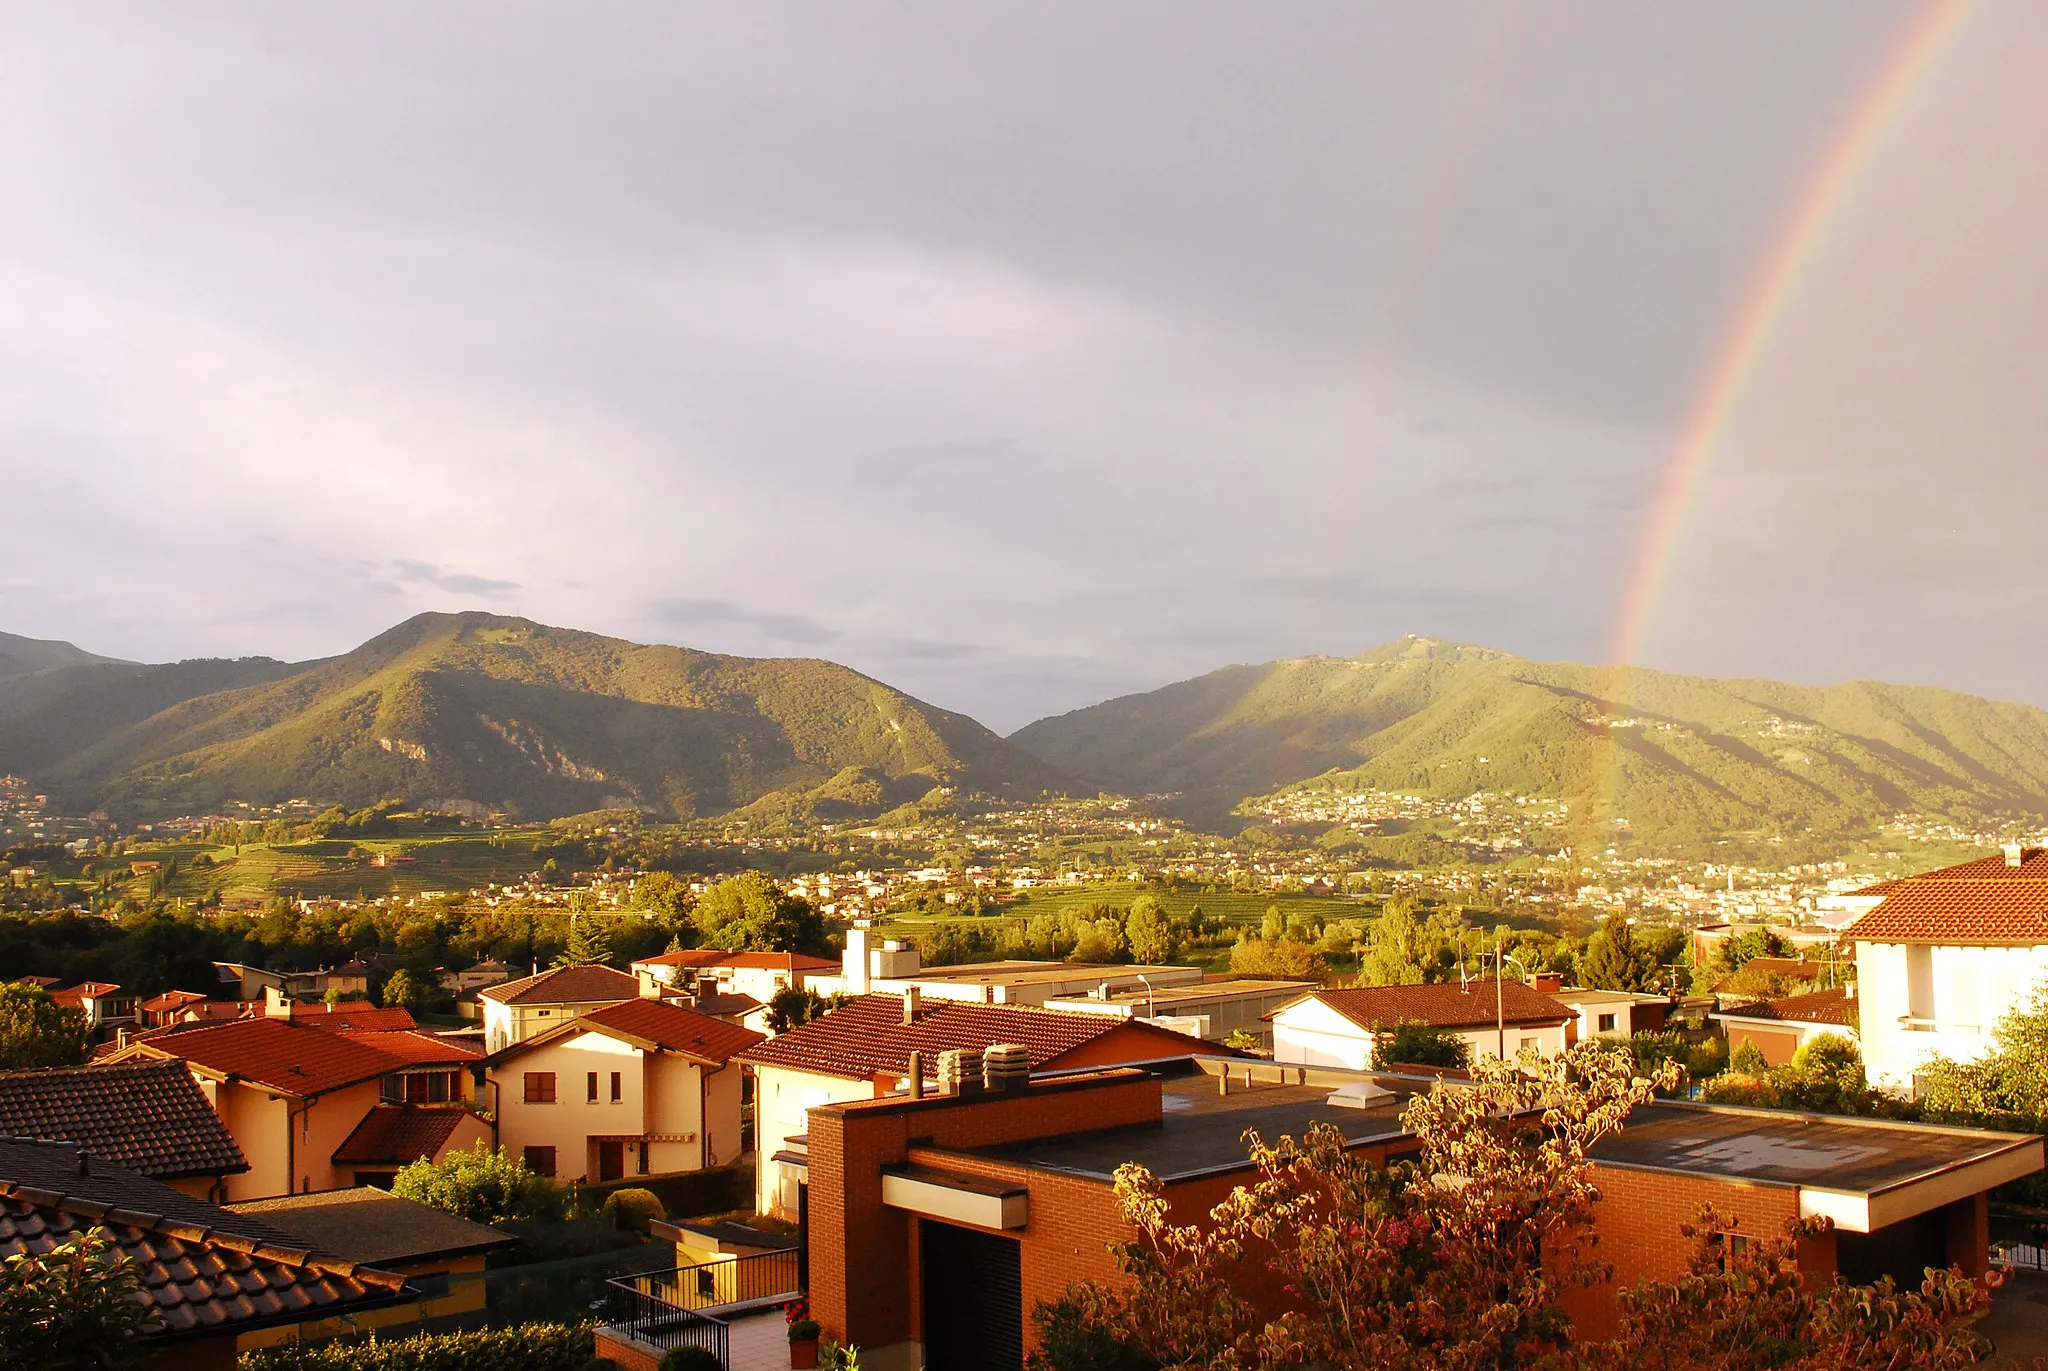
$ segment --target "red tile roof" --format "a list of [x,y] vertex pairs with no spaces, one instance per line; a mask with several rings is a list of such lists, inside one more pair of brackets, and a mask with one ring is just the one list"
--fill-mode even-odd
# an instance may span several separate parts
[[564,1030],[604,1030],[712,1065],[723,1065],[736,1054],[765,1040],[765,1035],[670,1002],[639,998],[592,1011],[564,1026]]
[[460,1105],[380,1105],[372,1107],[331,1157],[335,1165],[382,1165],[403,1166],[421,1158],[435,1158],[465,1117],[474,1117]]
[[406,1059],[354,1039],[352,1035],[303,1027],[281,1019],[258,1017],[216,1024],[200,1023],[150,1035],[131,1042],[129,1050],[145,1055],[182,1057],[210,1075],[243,1078],[285,1094],[304,1098],[379,1077],[410,1063]]
[[482,1057],[480,1042],[470,1038],[454,1038],[416,1030],[412,1031],[350,1031],[343,1034],[347,1039],[382,1051],[408,1065],[423,1066],[444,1063],[455,1065],[472,1063]]
[[1876,885],[1856,893],[1883,896],[1883,901],[1845,928],[1844,940],[1897,943],[1916,942],[1968,945],[2048,945],[2048,848],[2026,848],[2016,866],[1998,855]]
[[589,964],[547,970],[538,975],[483,988],[478,997],[507,1004],[540,1004],[595,1003],[638,998],[638,978],[603,965]]
[[1839,988],[1739,1006],[1723,1011],[1722,1016],[1834,1025],[1856,1028],[1859,1022],[1857,1002],[1846,989]]
[[144,1060],[117,1064],[0,1073],[0,1135],[67,1141],[113,1163],[159,1179],[243,1173],[249,1167],[234,1140],[185,1065],[177,1060]]
[[788,952],[736,952],[702,948],[683,950],[635,960],[633,966],[665,966],[707,969],[714,968],[734,968],[794,971],[839,971],[842,964],[831,959]]
[[335,1030],[378,1031],[410,1030],[418,1026],[412,1014],[403,1007],[380,1008],[363,1001],[337,1003],[333,1005],[294,1005],[292,1021],[305,1026]]
[[404,1278],[350,1261],[315,1255],[262,1222],[195,1201],[135,1173],[95,1159],[80,1175],[73,1150],[0,1143],[0,1257],[46,1252],[93,1227],[104,1226],[117,1248],[134,1262],[142,1287],[137,1296],[155,1316],[143,1346],[162,1336],[216,1332],[227,1338],[254,1329],[348,1313],[397,1300]]
[[158,1013],[204,1003],[208,1000],[208,996],[195,992],[174,990],[165,992],[142,1002],[139,1007],[140,1011]]
[[1577,1017],[1574,1010],[1518,981],[1501,981],[1498,1000],[1493,979],[1456,983],[1318,990],[1310,995],[1356,1024],[1370,1030],[1402,1023],[1420,1023],[1442,1028],[1492,1027],[1498,1022],[1521,1026],[1565,1023]]
[[954,1048],[983,1050],[997,1042],[1019,1042],[1028,1049],[1034,1070],[1057,1064],[1059,1058],[1119,1030],[1140,1040],[1145,1046],[1134,1045],[1131,1061],[1227,1050],[1143,1022],[1104,1015],[933,999],[924,1000],[913,1024],[904,1025],[902,996],[872,995],[856,999],[811,1022],[770,1039],[738,1055],[737,1060],[759,1067],[778,1067],[857,1080],[906,1073],[910,1050],[922,1051],[926,1072],[935,1071],[938,1052]]

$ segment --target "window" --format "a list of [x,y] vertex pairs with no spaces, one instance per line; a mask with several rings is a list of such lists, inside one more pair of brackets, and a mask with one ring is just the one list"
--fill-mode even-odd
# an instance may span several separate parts
[[455,1084],[455,1074],[443,1072],[405,1074],[386,1078],[383,1096],[386,1103],[445,1103],[460,1096]]
[[421,1298],[440,1298],[449,1294],[451,1286],[450,1272],[439,1272],[408,1275],[408,1283],[415,1287]]
[[622,1072],[610,1072],[610,1101],[619,1103],[622,1099]]
[[1925,944],[1908,944],[1906,948],[1907,991],[1909,1028],[1931,1028],[1935,1021],[1933,947]]
[[523,1162],[528,1169],[539,1175],[552,1178],[556,1175],[556,1148],[549,1146],[528,1146],[523,1149]]
[[643,1140],[638,1145],[637,1169],[639,1174],[646,1175],[650,1169],[650,1144]]
[[[556,1099],[556,1078],[554,1072],[526,1072],[524,1076],[524,1102],[529,1103],[553,1103]],[[553,1175],[552,1170],[543,1174]],[[552,1149],[541,1149],[548,1151],[552,1154]]]
[[1597,1032],[1604,1033],[1615,1031],[1617,1024],[1617,1015],[1612,1013],[1606,1013],[1597,1015]]
[[586,1073],[586,1094],[587,1102],[596,1103],[599,1098],[598,1072],[593,1071]]
[[1523,1050],[1540,1050],[1541,1038],[1533,1036],[1528,1036],[1519,1038],[1518,1049]]

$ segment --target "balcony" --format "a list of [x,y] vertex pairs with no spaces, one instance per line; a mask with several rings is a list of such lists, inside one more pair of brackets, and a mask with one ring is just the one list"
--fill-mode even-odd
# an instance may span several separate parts
[[681,1346],[702,1346],[718,1357],[721,1365],[733,1366],[732,1325],[735,1320],[778,1308],[803,1296],[799,1251],[791,1249],[726,1258],[669,1270],[620,1277],[607,1282],[607,1324],[601,1332],[623,1342],[637,1343],[660,1354]]

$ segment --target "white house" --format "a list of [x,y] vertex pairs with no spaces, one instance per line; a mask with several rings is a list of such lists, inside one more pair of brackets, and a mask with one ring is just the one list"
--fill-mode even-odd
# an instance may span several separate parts
[[1884,897],[1850,926],[1843,936],[1854,945],[1858,987],[1858,1028],[1866,1068],[1874,1086],[1912,1094],[1916,1075],[1935,1054],[1966,1062],[1985,1054],[2000,1020],[2030,1003],[2048,977],[2048,849],[2014,847],[1991,857],[1884,884],[1862,893]]
[[1468,1044],[1473,1059],[1505,1055],[1511,1058],[1527,1047],[1548,1058],[1563,1053],[1567,1042],[1566,1026],[1577,1022],[1577,1012],[1517,981],[1488,979],[1458,983],[1318,990],[1298,998],[1273,1013],[1274,1060],[1279,1063],[1370,1070],[1376,1033],[1408,1022],[1446,1030]]
[[489,986],[477,995],[483,1011],[486,1052],[496,1053],[535,1034],[551,1030],[567,1020],[614,1003],[641,998],[643,992],[639,979],[603,965],[588,964],[551,969],[530,977]]

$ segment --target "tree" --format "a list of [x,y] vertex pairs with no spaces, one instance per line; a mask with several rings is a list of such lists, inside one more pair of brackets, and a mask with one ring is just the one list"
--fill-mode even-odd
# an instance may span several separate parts
[[1414,900],[1405,895],[1389,899],[1360,950],[1360,972],[1356,983],[1364,987],[1432,983],[1443,980],[1457,964],[1456,942],[1459,930],[1455,919],[1433,916],[1426,922],[1416,919]]
[[13,1255],[0,1264],[0,1365],[54,1371],[108,1371],[131,1364],[142,1352],[137,1340],[152,1321],[151,1309],[132,1261],[115,1246],[104,1228],[95,1227],[39,1255],[31,1252]]
[[1652,948],[1638,941],[1627,918],[1618,913],[1609,916],[1598,933],[1591,938],[1579,963],[1579,983],[1587,988],[1644,992],[1661,988],[1665,974]]
[[1072,960],[1082,963],[1111,963],[1122,959],[1124,955],[1124,923],[1111,914],[1083,922],[1077,929],[1078,936],[1072,954]]
[[837,1007],[835,1001],[844,1002],[840,996],[830,1000],[805,987],[789,986],[776,991],[769,1001],[766,1018],[768,1030],[771,1034],[780,1034],[810,1022]]
[[748,871],[710,886],[700,898],[693,917],[706,946],[727,950],[788,951],[829,956],[832,949],[822,916],[806,901],[787,894],[759,871]]
[[13,1070],[81,1064],[86,1060],[91,1025],[82,1009],[58,1004],[47,991],[34,985],[0,984],[0,1069]]
[[1286,938],[1275,940],[1251,935],[1246,929],[1232,948],[1230,963],[1232,972],[1245,977],[1290,980],[1312,980],[1321,977],[1324,965],[1309,944]]
[[584,914],[572,919],[567,943],[563,950],[553,961],[552,966],[559,967],[609,963],[612,955],[609,936],[594,914]]
[[1374,1032],[1373,1065],[1382,1068],[1403,1064],[1461,1069],[1469,1065],[1471,1054],[1470,1043],[1453,1032],[1422,1023],[1405,1022]]
[[1148,894],[1139,896],[1134,902],[1125,923],[1125,936],[1132,958],[1142,964],[1164,964],[1175,954],[1177,942],[1172,922],[1157,898]]
[[1917,1074],[1921,1090],[1921,1103],[1927,1117],[1951,1122],[2021,1128],[2030,1131],[2048,1131],[2048,1040],[2048,988],[2041,989],[2030,1003],[2009,1013],[1996,1025],[1990,1050],[1973,1062],[1958,1062],[1938,1055],[1927,1062]]
[[394,1195],[433,1207],[477,1223],[491,1223],[509,1220],[549,1220],[558,1216],[562,1206],[561,1191],[552,1181],[532,1171],[502,1147],[494,1151],[481,1140],[471,1150],[452,1153],[437,1162],[423,1156],[398,1172],[390,1189]]
[[393,971],[383,985],[381,1002],[386,1008],[397,1007],[413,1011],[422,1011],[438,997],[438,987],[402,968]]

